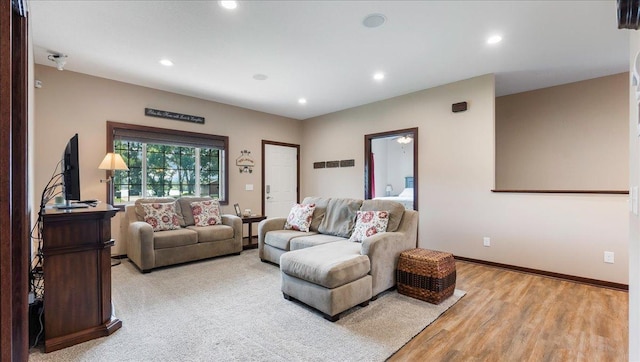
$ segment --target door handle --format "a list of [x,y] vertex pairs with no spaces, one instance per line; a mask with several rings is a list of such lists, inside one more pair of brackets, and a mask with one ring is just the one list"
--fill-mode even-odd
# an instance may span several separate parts
[[266,185],[266,193],[270,193],[270,185]]

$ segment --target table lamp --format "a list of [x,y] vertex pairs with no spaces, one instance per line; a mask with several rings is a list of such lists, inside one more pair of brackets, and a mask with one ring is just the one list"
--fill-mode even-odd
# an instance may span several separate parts
[[114,153],[107,153],[103,160],[100,164],[98,168],[104,170],[109,170],[110,174],[108,178],[99,180],[101,183],[106,182],[111,182],[113,178],[114,170],[129,170],[121,155]]
[[386,193],[386,196],[390,196],[392,191],[393,191],[392,185],[388,184],[387,184],[385,189]]

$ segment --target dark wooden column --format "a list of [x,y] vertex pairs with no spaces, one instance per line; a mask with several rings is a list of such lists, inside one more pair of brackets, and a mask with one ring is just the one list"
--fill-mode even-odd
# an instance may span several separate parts
[[29,233],[29,213],[27,191],[27,129],[28,125],[27,114],[28,97],[27,92],[28,61],[27,52],[27,9],[25,0],[0,0],[0,361],[28,361],[28,297]]

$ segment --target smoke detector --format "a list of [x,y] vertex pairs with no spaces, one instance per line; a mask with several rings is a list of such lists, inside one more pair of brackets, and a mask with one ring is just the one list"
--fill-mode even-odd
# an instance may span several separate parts
[[56,65],[57,69],[61,71],[63,70],[67,60],[67,55],[61,54],[49,54],[48,59],[56,63]]

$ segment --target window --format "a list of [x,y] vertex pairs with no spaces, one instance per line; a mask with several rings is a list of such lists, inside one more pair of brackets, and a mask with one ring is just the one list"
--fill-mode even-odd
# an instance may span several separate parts
[[194,196],[210,196],[219,199],[222,204],[228,204],[227,165],[228,137],[187,132],[111,122],[107,122],[107,144],[117,153],[121,155],[129,167],[129,171],[115,171],[113,181],[109,188],[109,198],[111,204],[124,204],[133,202],[137,199],[145,197],[159,197],[166,196],[177,197],[189,195]]

